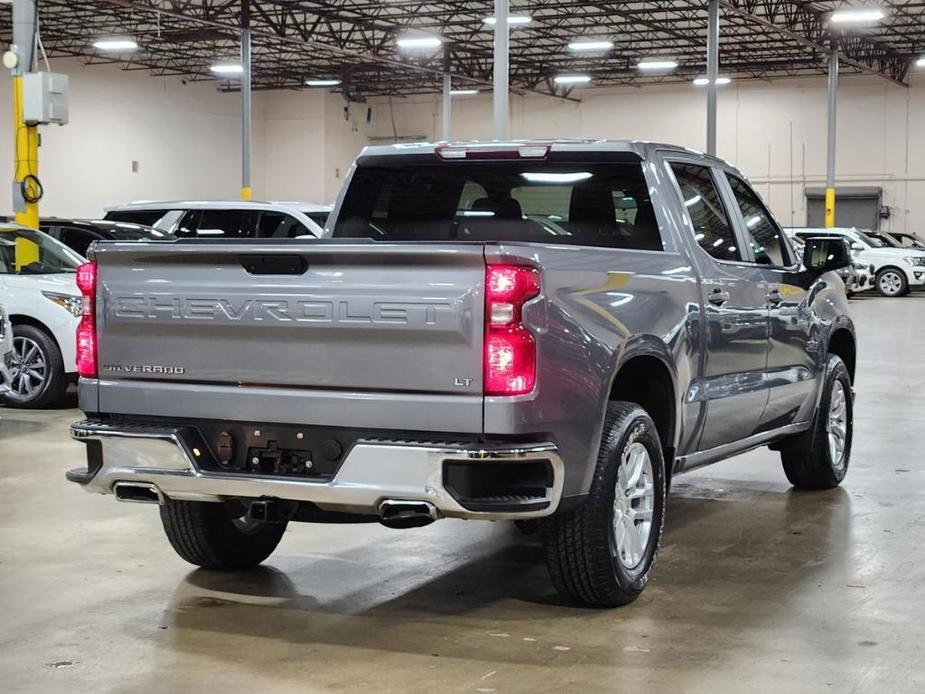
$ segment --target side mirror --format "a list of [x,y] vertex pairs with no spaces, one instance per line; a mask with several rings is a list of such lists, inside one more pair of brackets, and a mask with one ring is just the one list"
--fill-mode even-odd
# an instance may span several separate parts
[[859,243],[855,242],[851,244],[851,249],[855,251],[861,251],[865,250],[865,247]]
[[821,274],[850,266],[853,261],[847,242],[840,238],[824,237],[806,238],[803,259],[803,263],[807,270],[815,274]]

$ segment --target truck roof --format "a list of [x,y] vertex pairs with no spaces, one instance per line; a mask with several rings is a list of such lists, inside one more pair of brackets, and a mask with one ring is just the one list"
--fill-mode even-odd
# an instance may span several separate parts
[[363,149],[360,156],[380,156],[418,154],[433,154],[438,146],[457,147],[502,147],[508,143],[511,147],[538,146],[548,145],[553,152],[617,152],[637,154],[642,160],[651,159],[656,151],[663,150],[692,154],[729,166],[733,166],[721,159],[691,148],[671,144],[634,140],[619,140],[583,138],[562,138],[558,139],[515,139],[507,141],[487,140],[466,140],[443,142],[427,142],[369,146]]

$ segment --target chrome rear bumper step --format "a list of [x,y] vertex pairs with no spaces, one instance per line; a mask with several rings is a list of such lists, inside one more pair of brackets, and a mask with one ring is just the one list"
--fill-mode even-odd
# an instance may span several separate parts
[[[170,499],[220,502],[229,498],[268,498],[310,502],[325,510],[379,514],[392,503],[419,508],[422,515],[491,520],[533,518],[551,515],[559,505],[564,481],[564,464],[554,444],[547,443],[485,446],[381,441],[373,439],[359,441],[351,448],[333,479],[317,481],[202,470],[196,462],[196,453],[186,444],[180,427],[83,421],[72,425],[72,438],[88,445],[88,469],[70,471],[66,478],[95,493],[137,496],[120,500],[158,503]],[[477,464],[544,463],[549,465],[549,482],[542,497],[517,509],[466,508],[444,486],[444,467],[447,462]]]

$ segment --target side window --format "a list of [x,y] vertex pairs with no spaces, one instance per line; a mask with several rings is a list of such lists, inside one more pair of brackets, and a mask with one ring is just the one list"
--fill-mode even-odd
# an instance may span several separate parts
[[99,238],[96,234],[82,229],[70,227],[59,227],[60,233],[59,240],[74,251],[82,256],[86,257],[87,251],[90,244]]
[[201,214],[200,210],[190,210],[185,213],[174,231],[175,236],[186,238],[195,236]]
[[191,210],[182,218],[175,232],[177,236],[186,237],[221,238],[233,238],[250,237],[254,235],[255,213],[244,210],[221,210],[205,209],[203,210]]
[[258,225],[258,236],[264,238],[293,238],[304,235],[310,235],[311,231],[304,226],[295,218],[288,214],[273,212],[261,212]]
[[719,260],[728,261],[740,261],[742,258],[734,232],[709,167],[680,163],[672,163],[671,167],[679,184],[683,203],[689,214],[693,225],[696,240],[706,253]]
[[785,267],[791,264],[783,233],[755,192],[751,189],[749,185],[737,177],[727,174],[727,178],[732,189],[743,218],[757,264],[779,267]]

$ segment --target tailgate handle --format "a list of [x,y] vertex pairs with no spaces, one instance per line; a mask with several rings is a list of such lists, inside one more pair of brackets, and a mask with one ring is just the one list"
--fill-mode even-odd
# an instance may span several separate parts
[[272,255],[240,255],[240,262],[242,266],[249,274],[256,275],[302,275],[308,270],[308,263],[301,255],[276,254]]

